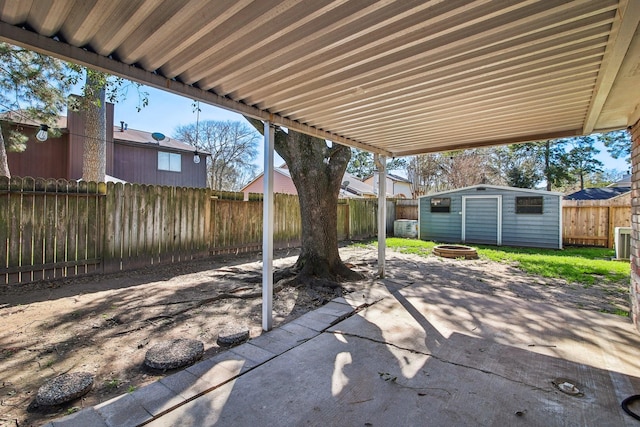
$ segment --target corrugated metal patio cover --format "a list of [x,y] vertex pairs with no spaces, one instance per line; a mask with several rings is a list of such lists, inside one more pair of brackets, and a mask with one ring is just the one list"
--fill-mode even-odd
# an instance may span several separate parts
[[640,38],[638,34],[640,0],[523,1],[327,0],[299,1],[277,0],[145,0],[0,0],[0,39],[128,77],[141,82],[319,136],[393,156],[573,135],[626,127],[640,118]]

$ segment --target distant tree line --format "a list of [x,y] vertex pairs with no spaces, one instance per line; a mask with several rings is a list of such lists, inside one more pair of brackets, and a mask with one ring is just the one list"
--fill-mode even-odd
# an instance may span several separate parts
[[414,193],[420,195],[478,184],[504,185],[522,188],[545,188],[549,190],[565,192],[592,187],[604,186],[620,179],[625,172],[614,170],[605,170],[602,162],[595,157],[601,152],[594,146],[601,141],[613,158],[624,158],[630,163],[631,140],[628,131],[614,131],[608,133],[577,137],[492,147],[429,154],[412,157],[407,163],[406,172],[414,187]]

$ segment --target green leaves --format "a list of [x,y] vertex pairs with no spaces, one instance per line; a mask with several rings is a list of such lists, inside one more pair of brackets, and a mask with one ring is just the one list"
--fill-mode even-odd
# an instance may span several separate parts
[[[365,179],[372,175],[376,170],[373,153],[353,148],[351,148],[351,158],[347,166],[347,172],[361,179]],[[387,162],[386,167],[388,171],[401,169],[405,168],[407,163],[405,159],[392,159]]]

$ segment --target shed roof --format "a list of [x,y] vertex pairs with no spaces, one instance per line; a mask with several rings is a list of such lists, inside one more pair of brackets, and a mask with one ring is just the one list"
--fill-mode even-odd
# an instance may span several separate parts
[[544,190],[540,190],[520,188],[515,187],[501,186],[480,184],[471,186],[455,189],[434,193],[418,197],[421,198],[428,198],[436,196],[441,196],[446,194],[450,194],[480,188],[488,188],[501,191],[513,191],[529,193],[540,195],[546,195],[561,196],[564,194],[557,192],[552,192]]
[[620,196],[627,193],[631,191],[631,187],[604,187],[602,188],[589,188],[578,191],[565,196],[564,197],[565,200],[605,200]]
[[30,0],[6,0],[0,3],[0,39],[169,91],[313,135],[390,156],[395,156],[571,136],[627,127],[640,119],[639,93],[628,88],[640,87],[640,2],[636,0],[521,0],[488,2],[484,0],[423,1],[419,0],[357,1],[330,0],[308,1],[273,0],[205,1],[57,0],[45,2]]

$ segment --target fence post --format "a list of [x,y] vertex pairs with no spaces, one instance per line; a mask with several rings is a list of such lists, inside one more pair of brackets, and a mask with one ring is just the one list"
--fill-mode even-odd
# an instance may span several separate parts
[[612,209],[614,208],[610,205],[609,204],[607,211],[608,219],[607,223],[608,225],[607,234],[606,247],[610,249],[613,245],[612,246],[613,240],[613,234],[614,230],[613,223],[613,214]]

